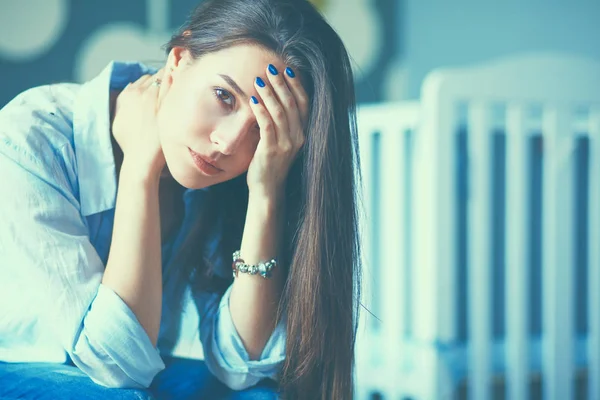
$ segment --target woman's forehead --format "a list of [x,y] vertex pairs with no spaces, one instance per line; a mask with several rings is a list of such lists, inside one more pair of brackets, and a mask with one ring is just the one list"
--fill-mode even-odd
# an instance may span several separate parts
[[216,52],[210,53],[198,60],[198,67],[206,71],[210,70],[215,73],[229,73],[238,75],[254,75],[259,76],[264,75],[268,64],[272,64],[280,70],[285,68],[283,61],[276,55],[272,52],[258,45],[244,44],[240,44],[223,49]]

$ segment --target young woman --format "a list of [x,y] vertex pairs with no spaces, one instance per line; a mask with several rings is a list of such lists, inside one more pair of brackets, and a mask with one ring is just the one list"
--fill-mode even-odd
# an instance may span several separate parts
[[[2,174],[0,214],[0,398],[238,398],[351,399],[359,281],[359,256],[356,195],[358,161],[353,80],[348,56],[338,36],[307,0],[205,0],[166,47],[168,59],[159,72],[137,63],[112,63],[96,78],[82,85],[62,84],[33,88],[19,95],[0,112],[0,170]],[[195,336],[204,353],[204,361],[173,357],[175,346]]]

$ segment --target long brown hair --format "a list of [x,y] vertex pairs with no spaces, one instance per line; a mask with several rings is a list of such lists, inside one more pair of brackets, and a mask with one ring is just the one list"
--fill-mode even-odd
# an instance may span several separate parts
[[[360,252],[358,234],[357,188],[360,181],[353,78],[349,57],[339,37],[307,0],[206,0],[197,7],[188,20],[166,46],[167,52],[176,46],[187,48],[194,58],[238,44],[257,44],[274,52],[289,66],[300,73],[310,102],[305,144],[289,172],[286,187],[286,216],[283,244],[278,264],[286,268],[287,277],[279,308],[279,319],[285,314],[287,319],[286,358],[279,381],[285,397],[292,399],[351,399],[353,391],[354,350],[360,291]],[[189,268],[192,284],[198,289],[223,291],[232,281],[215,272],[220,268],[229,268],[231,253],[240,245],[248,197],[245,174],[235,179],[212,187],[201,219],[179,254]],[[208,258],[205,245],[214,226],[220,230],[216,253]]]

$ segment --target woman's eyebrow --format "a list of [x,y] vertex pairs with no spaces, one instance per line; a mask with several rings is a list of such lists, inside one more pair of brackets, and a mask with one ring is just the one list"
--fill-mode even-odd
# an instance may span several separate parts
[[239,86],[230,76],[222,74],[218,75],[223,79],[241,96],[247,100],[248,96],[246,94]]

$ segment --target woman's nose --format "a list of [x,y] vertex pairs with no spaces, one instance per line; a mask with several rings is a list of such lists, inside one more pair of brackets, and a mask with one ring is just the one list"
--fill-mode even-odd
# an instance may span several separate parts
[[238,125],[234,127],[220,127],[213,132],[211,139],[221,153],[225,155],[229,155],[233,154],[237,150],[244,139],[246,135],[243,127]]

